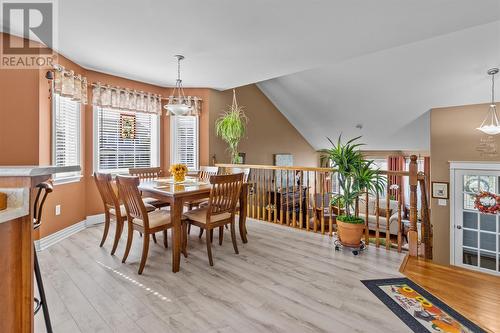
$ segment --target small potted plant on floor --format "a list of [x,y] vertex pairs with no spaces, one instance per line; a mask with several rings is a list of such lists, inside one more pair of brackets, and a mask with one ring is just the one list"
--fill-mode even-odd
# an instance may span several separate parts
[[373,193],[382,192],[386,182],[385,178],[379,174],[379,170],[373,167],[373,160],[365,160],[359,148],[364,144],[355,142],[362,137],[357,137],[348,141],[344,144],[340,135],[336,143],[328,138],[333,148],[322,150],[323,158],[328,160],[330,165],[337,170],[340,189],[340,192],[333,201],[341,202],[343,206],[343,214],[336,217],[339,239],[344,246],[356,247],[360,246],[361,240],[364,230],[364,220],[356,216],[354,210],[354,206],[356,199],[360,197],[367,191]]

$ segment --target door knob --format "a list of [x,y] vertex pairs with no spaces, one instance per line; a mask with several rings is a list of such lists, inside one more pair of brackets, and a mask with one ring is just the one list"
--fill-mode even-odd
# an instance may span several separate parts
[[461,225],[457,225],[457,229],[460,229],[458,230],[462,229],[462,226]]

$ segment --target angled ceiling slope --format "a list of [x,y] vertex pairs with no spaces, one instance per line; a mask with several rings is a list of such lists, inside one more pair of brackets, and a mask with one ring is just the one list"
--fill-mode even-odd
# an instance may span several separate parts
[[[363,136],[363,141],[367,143],[366,149],[429,150],[429,109],[437,107],[483,103],[488,103],[490,96],[490,79],[486,74],[487,68],[500,67],[500,21],[491,23],[374,53],[326,66],[262,82],[257,85],[316,149],[328,147],[326,136],[335,138],[341,133],[346,137]],[[355,127],[362,124],[362,130]],[[475,127],[481,124],[470,124]]]

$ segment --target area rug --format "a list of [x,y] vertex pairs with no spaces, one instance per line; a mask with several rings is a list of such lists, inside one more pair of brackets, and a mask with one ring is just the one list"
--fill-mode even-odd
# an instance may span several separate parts
[[421,333],[435,332],[452,333],[479,333],[486,332],[425,290],[407,278],[394,278],[390,279],[366,280],[360,281],[374,294],[395,314],[414,332]]

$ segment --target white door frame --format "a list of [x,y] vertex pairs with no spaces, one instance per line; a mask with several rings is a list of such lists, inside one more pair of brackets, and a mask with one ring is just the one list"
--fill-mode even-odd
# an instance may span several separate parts
[[[463,205],[462,189],[457,187],[457,175],[464,171],[492,172],[493,171],[500,172],[500,162],[490,162],[486,161],[482,162],[476,161],[450,161],[450,222],[450,264],[466,268],[496,275],[500,275],[499,272],[463,264],[459,254],[456,253],[456,242],[461,242],[458,244],[462,244],[462,239],[463,233],[457,233],[457,223],[460,217],[456,214],[462,214],[462,210],[458,209]],[[457,195],[456,191],[459,191],[461,195]]]

